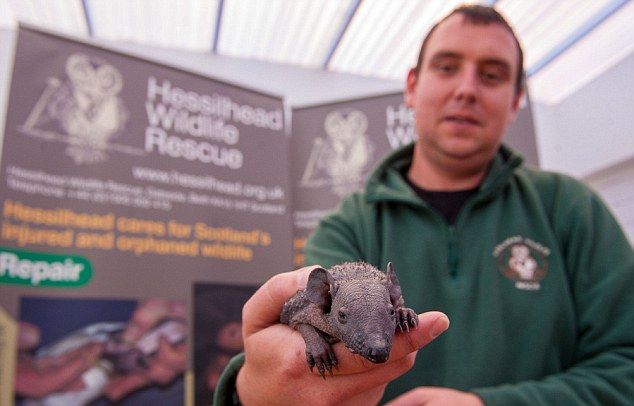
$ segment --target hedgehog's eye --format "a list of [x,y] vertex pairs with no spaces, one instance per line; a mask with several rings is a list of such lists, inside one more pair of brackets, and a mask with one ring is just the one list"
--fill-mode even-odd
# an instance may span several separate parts
[[394,309],[394,308],[390,308],[389,311],[389,315],[393,317],[393,315],[394,317],[396,313]]
[[340,310],[338,313],[338,319],[340,323],[345,324],[347,321],[347,314],[343,311]]

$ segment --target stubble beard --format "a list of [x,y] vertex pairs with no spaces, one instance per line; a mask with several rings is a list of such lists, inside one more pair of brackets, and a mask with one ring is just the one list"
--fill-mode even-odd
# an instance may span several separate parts
[[[419,137],[419,159],[426,161],[428,165],[445,174],[445,176],[459,180],[470,179],[481,179],[487,172],[490,162],[494,156],[499,147],[499,142],[492,150],[484,145],[474,145],[467,148],[458,149],[453,147],[449,142],[444,142],[431,132],[425,135],[427,136]],[[465,140],[458,140],[462,142]]]

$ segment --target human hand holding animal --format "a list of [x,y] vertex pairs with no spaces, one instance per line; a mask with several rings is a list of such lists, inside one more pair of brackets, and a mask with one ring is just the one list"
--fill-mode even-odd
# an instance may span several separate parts
[[[165,336],[158,336],[158,343],[153,355],[146,360],[147,364],[143,369],[135,370],[128,373],[112,377],[104,390],[105,395],[112,401],[118,401],[137,389],[154,384],[166,385],[182,374],[186,368],[187,360],[187,346],[186,342],[171,343]],[[139,343],[145,335],[163,320],[170,319],[184,320],[186,316],[186,307],[184,302],[176,300],[154,299],[143,301],[135,310],[123,334],[123,340],[127,343]]]
[[317,370],[310,374],[307,364],[306,345],[302,336],[279,322],[279,316],[286,301],[300,290],[305,288],[311,271],[319,267],[308,267],[295,271],[276,275],[266,282],[246,303],[243,312],[243,333],[245,344],[245,363],[238,374],[237,389],[241,402],[246,405],[261,403],[282,404],[298,404],[305,402],[312,404],[376,404],[381,398],[387,383],[409,370],[413,365],[417,350],[426,345],[448,328],[449,322],[447,316],[439,312],[428,312],[418,315],[418,326],[394,337],[389,358],[385,363],[376,364],[347,350],[341,343],[333,344],[332,350],[337,360],[337,368],[333,370],[333,376],[323,380]]

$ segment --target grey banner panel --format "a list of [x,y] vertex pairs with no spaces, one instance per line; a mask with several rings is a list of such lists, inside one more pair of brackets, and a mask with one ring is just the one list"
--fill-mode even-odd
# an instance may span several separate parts
[[398,93],[292,110],[291,162],[291,177],[293,196],[294,260],[295,266],[301,265],[303,261],[302,249],[307,238],[317,225],[320,218],[335,208],[343,196],[361,188],[378,160],[391,150],[410,142],[414,139],[411,111],[405,106],[402,94]]
[[[288,138],[285,134],[282,99],[97,47],[27,29],[20,29],[10,94],[0,173],[2,214],[1,235],[0,304],[15,316],[18,297],[24,292],[37,293],[46,288],[54,295],[136,298],[152,297],[187,298],[192,281],[235,283],[260,283],[271,275],[291,268],[291,239],[288,182]],[[35,255],[53,255],[50,263],[68,264],[66,271],[55,275],[55,266],[37,270]],[[78,281],[81,266],[91,270],[89,281]],[[83,266],[72,255],[88,262]]]

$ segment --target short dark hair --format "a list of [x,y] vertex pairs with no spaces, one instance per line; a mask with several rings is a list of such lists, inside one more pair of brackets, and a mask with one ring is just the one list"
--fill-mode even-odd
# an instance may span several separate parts
[[458,14],[464,16],[465,20],[470,23],[476,25],[482,25],[499,24],[508,30],[511,34],[517,46],[518,52],[518,71],[515,86],[516,93],[520,93],[524,89],[525,75],[523,64],[523,51],[516,34],[513,29],[502,15],[493,7],[472,4],[468,5],[462,5],[455,9],[431,27],[422,43],[416,65],[414,70],[418,76],[423,62],[423,56],[428,43],[431,36],[438,26],[453,15]]

